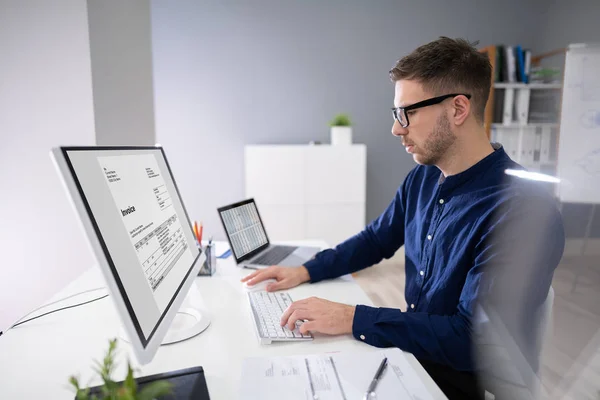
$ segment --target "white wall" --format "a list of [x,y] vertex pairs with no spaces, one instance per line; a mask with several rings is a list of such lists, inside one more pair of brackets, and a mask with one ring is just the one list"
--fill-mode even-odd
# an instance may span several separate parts
[[1,185],[0,204],[0,330],[41,303],[93,263],[92,257],[48,154],[51,146],[72,144],[89,145],[94,144],[94,127],[86,2],[79,0],[0,0],[0,181]]

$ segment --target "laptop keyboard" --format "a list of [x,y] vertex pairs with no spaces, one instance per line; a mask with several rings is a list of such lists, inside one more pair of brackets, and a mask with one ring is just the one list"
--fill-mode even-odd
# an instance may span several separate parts
[[252,264],[263,265],[276,265],[283,260],[297,249],[299,247],[289,246],[274,246],[259,257],[251,261]]

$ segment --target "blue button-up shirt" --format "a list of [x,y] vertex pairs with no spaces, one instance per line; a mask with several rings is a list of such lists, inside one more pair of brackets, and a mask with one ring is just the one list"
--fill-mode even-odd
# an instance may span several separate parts
[[353,323],[353,335],[357,339],[378,347],[396,347],[412,353],[418,358],[447,365],[457,370],[475,370],[472,343],[474,307],[487,295],[493,300],[505,303],[498,308],[508,312],[506,323],[518,335],[517,343],[527,349],[531,339],[520,339],[519,330],[532,330],[525,326],[545,299],[551,283],[553,272],[561,258],[564,247],[564,232],[561,218],[552,196],[532,182],[506,174],[505,169],[523,169],[509,158],[501,146],[494,144],[494,152],[467,170],[456,175],[444,177],[436,166],[417,166],[409,173],[387,209],[361,232],[332,249],[324,250],[306,264],[312,282],[336,277],[368,267],[393,256],[400,246],[405,245],[405,297],[408,307],[406,311],[357,305]]

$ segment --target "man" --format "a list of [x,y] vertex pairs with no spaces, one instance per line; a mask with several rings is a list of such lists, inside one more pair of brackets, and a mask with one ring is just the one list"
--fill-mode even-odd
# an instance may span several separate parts
[[523,169],[508,157],[501,146],[490,144],[483,127],[484,111],[490,89],[491,67],[488,58],[464,40],[443,37],[420,47],[399,61],[389,74],[395,85],[393,135],[401,140],[402,144],[418,165],[408,174],[388,208],[363,231],[332,249],[325,250],[303,266],[288,268],[274,266],[253,273],[242,279],[252,285],[269,278],[278,280],[267,287],[268,291],[291,288],[305,282],[315,282],[336,277],[363,269],[393,256],[400,246],[405,245],[406,288],[407,310],[344,305],[317,298],[296,301],[285,311],[281,322],[292,328],[297,320],[305,321],[299,330],[335,335],[351,333],[357,339],[378,347],[396,347],[414,354],[449,398],[478,398],[482,392],[473,373],[475,366],[472,344],[474,311],[477,304],[494,303],[503,323],[524,351],[530,346],[528,323],[535,320],[534,315],[548,294],[553,272],[561,258],[564,245],[564,234],[560,215],[551,197],[531,183],[506,174],[506,169]]

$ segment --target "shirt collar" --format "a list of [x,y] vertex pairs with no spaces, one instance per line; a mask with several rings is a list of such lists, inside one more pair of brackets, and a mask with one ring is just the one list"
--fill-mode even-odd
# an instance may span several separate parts
[[487,170],[494,164],[499,161],[509,159],[501,144],[499,143],[491,143],[494,150],[493,152],[466,170],[457,174],[446,177],[440,171],[440,176],[438,182],[439,186],[443,184],[444,189],[452,189],[461,185],[461,184],[474,178],[478,175]]

